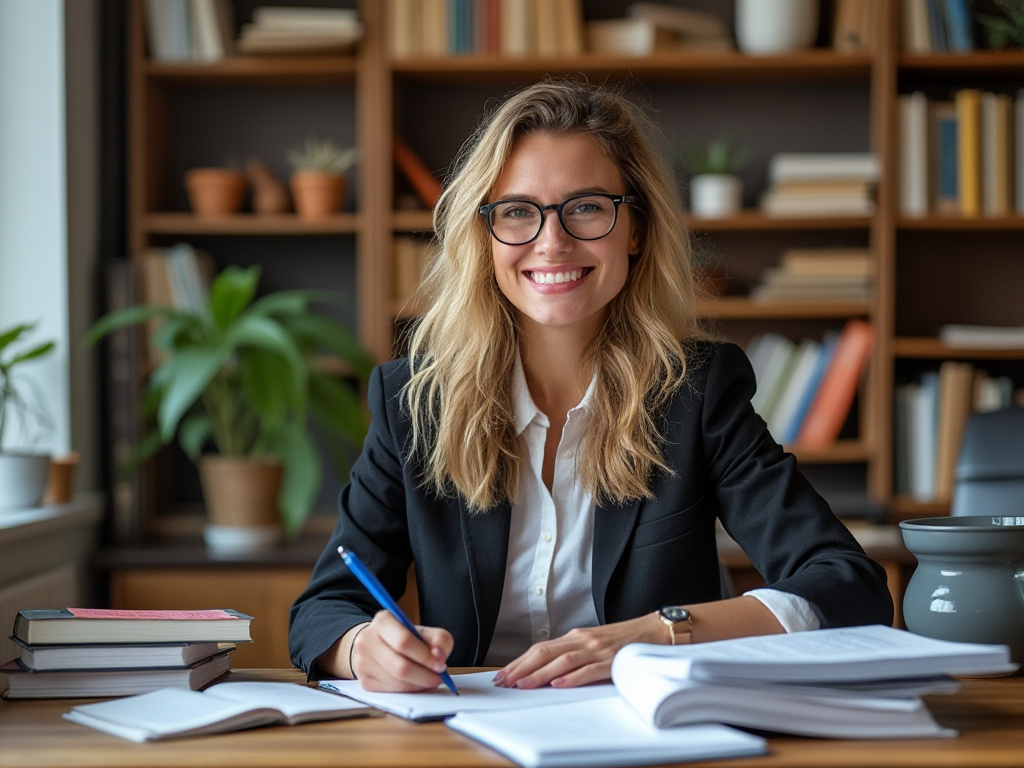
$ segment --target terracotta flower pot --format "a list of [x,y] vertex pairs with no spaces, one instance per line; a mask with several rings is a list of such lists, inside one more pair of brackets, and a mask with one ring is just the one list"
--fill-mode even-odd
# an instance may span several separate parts
[[185,184],[191,207],[196,215],[202,217],[213,217],[224,216],[236,213],[241,209],[247,188],[245,176],[241,172],[225,168],[194,168],[185,174]]
[[345,193],[345,177],[339,174],[309,170],[294,171],[291,178],[292,197],[297,214],[303,219],[316,219],[328,216],[339,210]]
[[224,556],[243,555],[276,547],[283,537],[283,528],[278,502],[283,476],[282,464],[276,458],[258,458],[209,455],[200,460],[199,468],[208,521],[204,534],[208,550],[215,555]]

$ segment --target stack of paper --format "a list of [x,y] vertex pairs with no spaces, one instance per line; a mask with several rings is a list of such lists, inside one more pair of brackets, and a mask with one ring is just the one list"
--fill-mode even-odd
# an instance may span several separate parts
[[950,736],[956,734],[935,722],[920,696],[955,691],[959,685],[950,675],[1001,675],[1014,671],[1007,646],[946,642],[881,625],[739,639],[684,646],[634,644],[621,649],[613,662],[612,677],[617,690],[645,722],[660,728],[711,722],[807,736],[846,738],[893,738]]
[[761,199],[761,209],[768,216],[868,216],[875,212],[874,192],[879,176],[879,165],[876,157],[868,153],[781,153],[771,159],[769,171],[771,185]]

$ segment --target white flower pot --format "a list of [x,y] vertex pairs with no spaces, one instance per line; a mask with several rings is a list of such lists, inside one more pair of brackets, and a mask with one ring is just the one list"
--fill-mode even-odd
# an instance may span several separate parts
[[735,0],[735,28],[738,46],[742,52],[754,55],[767,55],[787,53],[812,47],[817,36],[819,9],[819,0]]
[[0,509],[9,508],[33,508],[41,505],[48,480],[50,465],[50,455],[43,454],[0,453]]
[[742,181],[740,177],[729,174],[703,174],[692,177],[690,185],[691,201],[691,211],[696,216],[704,218],[724,218],[736,213],[742,208]]

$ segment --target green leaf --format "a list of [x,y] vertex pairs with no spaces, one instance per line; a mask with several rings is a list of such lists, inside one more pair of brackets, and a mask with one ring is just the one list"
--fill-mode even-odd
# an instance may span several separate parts
[[211,284],[209,303],[210,313],[217,327],[227,329],[252,302],[256,294],[261,270],[257,265],[247,269],[231,266],[222,271]]
[[373,359],[362,347],[353,333],[343,324],[323,315],[307,314],[291,318],[287,321],[290,328],[315,349],[323,349],[333,353],[349,363],[361,380],[367,381],[374,365]]
[[159,385],[163,395],[158,410],[158,427],[164,440],[169,441],[173,436],[182,417],[190,409],[217,374],[226,357],[222,348],[190,348],[178,352],[162,365],[155,376],[159,375]]
[[320,458],[317,449],[304,425],[294,424],[282,434],[280,441],[282,446],[281,458],[285,465],[284,479],[280,497],[280,504],[286,535],[293,538],[299,533],[311,511],[320,486],[321,478]]
[[40,345],[27,351],[15,355],[5,366],[9,368],[16,364],[41,357],[47,354],[55,348],[55,343],[51,341]]
[[36,326],[33,324],[19,324],[8,330],[0,333],[0,351],[1,351],[16,340],[23,334],[32,330]]
[[204,414],[193,414],[183,419],[179,433],[179,444],[186,455],[195,462],[199,459],[202,449],[211,432],[211,420]]
[[109,313],[96,321],[86,334],[85,340],[88,345],[93,345],[102,338],[112,332],[124,327],[144,322],[156,317],[166,317],[176,314],[176,310],[166,307],[160,307],[145,305],[140,305],[126,308]]

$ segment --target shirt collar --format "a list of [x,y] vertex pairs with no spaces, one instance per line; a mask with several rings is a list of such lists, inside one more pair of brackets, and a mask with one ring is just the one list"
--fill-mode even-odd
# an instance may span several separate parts
[[[516,414],[516,434],[520,436],[530,423],[539,416],[547,424],[547,418],[536,406],[529,391],[525,376],[520,354],[516,353],[512,375],[513,396]],[[596,371],[581,400],[569,413],[579,410],[586,411],[589,407],[595,395],[597,382],[597,376]]]

